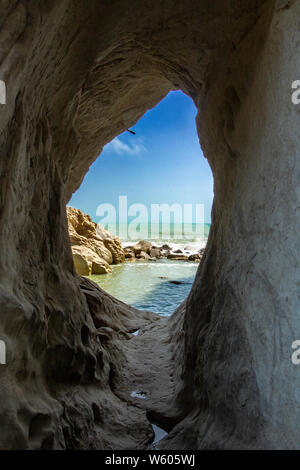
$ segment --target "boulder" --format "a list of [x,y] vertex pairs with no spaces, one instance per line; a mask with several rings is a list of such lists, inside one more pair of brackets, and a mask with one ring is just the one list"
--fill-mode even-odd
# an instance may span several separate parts
[[132,248],[136,255],[137,254],[141,253],[142,251],[148,254],[150,254],[150,250],[152,249],[152,245],[150,242],[143,240],[141,241],[140,241],[132,247]]
[[168,259],[175,260],[186,261],[188,260],[188,256],[184,255],[185,254],[168,253],[167,256]]
[[96,239],[92,239],[88,240],[88,238],[84,244],[84,246],[88,247],[93,251],[102,259],[107,263],[110,264],[117,264],[114,260],[114,256],[112,252],[105,245],[102,241]]
[[76,270],[79,275],[87,276],[91,273],[90,272],[89,264],[86,258],[79,253],[73,253],[73,259],[74,265]]
[[136,255],[136,258],[142,260],[151,260],[151,256],[147,253],[144,251],[142,251]]
[[99,224],[97,224],[96,229],[96,233],[98,237],[102,240],[114,238],[119,238],[114,236],[111,233],[102,226]]
[[201,259],[200,255],[198,254],[192,254],[188,256],[188,260],[191,261],[198,261],[198,263]]
[[135,258],[135,254],[133,250],[129,247],[124,249],[125,258],[126,260],[133,259]]
[[135,257],[131,257],[133,258],[126,258],[126,262],[134,262],[138,259]]
[[168,244],[164,244],[163,246],[162,244],[161,250],[166,251],[171,251],[172,249]]
[[109,264],[90,248],[91,247],[80,245],[76,245],[72,247],[73,259],[75,267],[77,273],[81,275],[97,274],[101,274],[104,272],[94,272],[93,264],[95,264],[95,270],[97,269],[96,266],[97,265],[105,267],[107,272],[111,272],[111,267],[110,269]]
[[67,214],[68,220],[69,232],[73,231],[79,235],[86,236],[87,232],[95,232],[95,228],[92,221],[91,217],[88,215],[83,213],[78,209],[68,206],[67,207]]
[[[74,264],[77,272],[82,275],[87,275],[92,272],[92,263],[95,262],[95,270],[110,272],[108,265],[121,263],[125,261],[125,253],[123,249],[119,238],[114,236],[102,227],[93,222],[90,216],[77,209],[71,207],[67,207],[67,211],[69,235],[72,249]],[[87,273],[86,263],[89,268],[89,273]],[[96,264],[104,268],[97,268]]]
[[104,238],[103,242],[105,246],[109,251],[112,254],[113,260],[112,264],[119,264],[124,262],[125,260],[125,254],[120,241],[117,237],[113,238]]
[[149,253],[152,258],[161,258],[162,256],[161,250],[158,248],[152,248]]
[[103,274],[111,273],[113,271],[107,263],[101,263],[93,261],[92,264],[92,268],[91,272],[96,275]]

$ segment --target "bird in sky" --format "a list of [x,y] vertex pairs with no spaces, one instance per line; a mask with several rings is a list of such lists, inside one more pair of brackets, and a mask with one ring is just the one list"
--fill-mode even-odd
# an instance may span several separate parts
[[136,135],[136,132],[133,131],[129,129],[127,129],[127,131],[134,135]]

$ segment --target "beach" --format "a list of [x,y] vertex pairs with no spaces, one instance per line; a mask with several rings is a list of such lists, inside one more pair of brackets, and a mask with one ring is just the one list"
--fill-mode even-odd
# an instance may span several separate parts
[[[192,286],[199,263],[197,262],[163,258],[155,261],[136,260],[136,262],[128,262],[112,266],[112,272],[102,275],[91,275],[90,278],[109,293],[124,302],[136,308],[149,310],[164,316],[169,316],[188,295]],[[179,238],[171,237],[161,230],[154,238],[146,240],[154,246],[169,246],[171,254],[187,257],[194,255],[205,248],[209,231],[209,224],[205,225],[204,238],[197,238],[191,224],[191,230]],[[136,242],[123,238],[122,245],[125,250]]]

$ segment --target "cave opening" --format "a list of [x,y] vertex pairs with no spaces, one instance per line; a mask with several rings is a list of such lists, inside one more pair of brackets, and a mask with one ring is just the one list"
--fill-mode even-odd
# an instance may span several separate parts
[[[293,390],[299,390],[300,377],[290,359],[290,344],[299,334],[299,301],[296,281],[299,277],[298,243],[299,225],[298,210],[299,152],[299,110],[289,94],[299,68],[299,1],[146,2],[103,2],[76,2],[3,2],[1,68],[7,95],[0,118],[1,166],[1,301],[0,334],[5,346],[5,364],[1,364],[1,449],[142,449],[152,435],[147,416],[173,431],[160,444],[161,449],[299,448],[299,398]],[[76,275],[70,249],[65,206],[102,147],[127,129],[132,129],[146,110],[152,108],[173,88],[184,90],[198,107],[197,128],[214,176],[214,206],[207,248],[188,299],[172,316],[166,319],[130,307],[110,296],[88,279]],[[143,328],[143,336],[131,333]],[[146,398],[131,397],[133,391]]]
[[[94,246],[95,261],[89,261],[90,252],[84,252],[84,242],[89,249],[94,235],[83,228],[85,220],[71,226],[85,239],[70,235],[75,266],[79,274],[87,275],[111,295],[132,306],[169,316],[188,295],[192,285],[198,265],[203,256],[211,221],[210,216],[213,194],[213,180],[210,167],[202,153],[195,123],[197,110],[191,98],[180,91],[171,91],[152,109],[148,110],[137,123],[107,144],[86,175],[81,185],[69,201],[69,227],[75,216],[70,207],[80,210],[98,224],[95,232],[98,237],[119,237],[125,256],[107,260],[111,267],[99,268],[101,261],[95,259],[102,256],[101,250]],[[89,263],[89,274],[84,263],[83,257]],[[104,245],[110,249],[109,243],[104,240]]]

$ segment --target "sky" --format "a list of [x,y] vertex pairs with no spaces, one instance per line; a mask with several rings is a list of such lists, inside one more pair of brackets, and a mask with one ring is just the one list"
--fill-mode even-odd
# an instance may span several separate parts
[[125,132],[106,145],[100,155],[90,168],[83,181],[81,186],[73,196],[69,205],[77,208],[90,215],[95,222],[99,222],[100,218],[96,214],[98,205],[105,203],[114,205],[118,214],[118,206],[119,196],[127,196],[128,206],[135,203],[145,204],[150,212],[150,204],[204,204],[205,223],[210,223],[210,217],[213,195],[213,180],[211,170],[201,150],[195,124],[196,108],[192,100],[180,91],[173,91],[168,94],[157,106],[145,114],[132,129],[136,135]]

